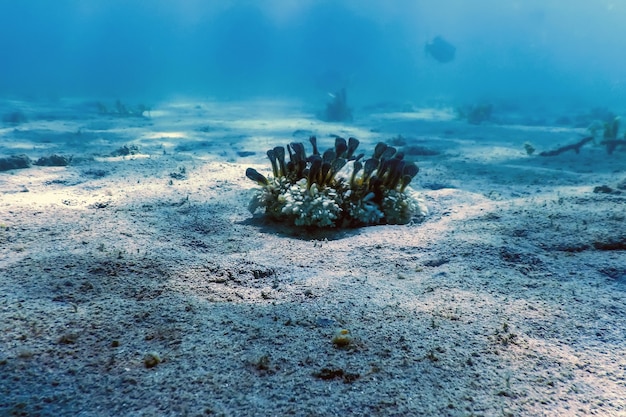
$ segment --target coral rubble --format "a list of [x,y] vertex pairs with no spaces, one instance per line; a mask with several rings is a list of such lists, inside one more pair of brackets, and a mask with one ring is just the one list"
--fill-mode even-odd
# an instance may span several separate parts
[[380,224],[405,224],[427,214],[427,209],[416,193],[407,187],[419,170],[416,164],[404,160],[404,154],[382,142],[377,144],[371,157],[364,160],[364,154],[355,154],[360,141],[354,138],[344,139],[337,136],[334,147],[320,153],[315,136],[310,136],[312,154],[307,156],[304,143],[292,142],[287,147],[289,162],[286,158],[285,147],[279,146],[267,151],[273,174],[269,179],[251,167],[246,170],[246,176],[261,187],[255,191],[248,208],[252,214],[261,209],[272,218],[299,226],[328,227],[350,227]]
[[572,150],[577,154],[581,153],[580,152],[580,148],[586,144],[593,141],[593,137],[589,136],[591,137],[586,137],[575,143],[560,147],[554,150],[541,152],[539,156],[549,157],[547,156],[556,156],[564,152]]

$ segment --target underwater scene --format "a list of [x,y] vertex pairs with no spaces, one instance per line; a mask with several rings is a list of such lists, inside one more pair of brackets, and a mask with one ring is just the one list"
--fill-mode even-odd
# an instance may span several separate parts
[[21,0],[0,3],[0,416],[626,416],[626,120],[626,1],[462,0]]

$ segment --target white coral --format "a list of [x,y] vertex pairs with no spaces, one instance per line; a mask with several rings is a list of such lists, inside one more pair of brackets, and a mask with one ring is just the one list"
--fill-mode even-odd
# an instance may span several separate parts
[[404,192],[393,190],[389,190],[384,193],[382,207],[386,222],[389,224],[406,224],[410,222],[415,218],[420,218],[428,215],[428,210],[422,198],[416,193],[409,189]]
[[379,209],[378,205],[373,202],[374,193],[370,193],[362,199],[356,202],[350,202],[348,211],[350,216],[362,224],[369,225],[378,224],[384,216],[383,212]]
[[306,187],[306,180],[298,182],[290,187],[284,195],[285,199],[285,203],[282,209],[284,215],[292,217],[295,225],[302,226],[333,227],[341,212],[338,196],[335,190],[329,187],[319,190],[315,183],[308,190]]
[[284,194],[289,184],[286,180],[283,179],[275,180],[270,180],[270,184],[254,191],[254,193],[248,205],[248,210],[253,214],[258,210],[263,208],[265,209],[265,213],[273,217],[280,217],[285,201]]

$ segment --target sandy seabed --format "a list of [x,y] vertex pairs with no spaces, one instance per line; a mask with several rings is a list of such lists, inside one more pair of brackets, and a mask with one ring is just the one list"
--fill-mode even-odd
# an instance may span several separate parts
[[[0,157],[25,153],[33,160],[55,154],[71,159],[66,167],[37,166],[0,172],[0,415],[31,416],[418,416],[626,416],[626,150],[618,149],[610,156],[602,146],[592,144],[551,158],[526,154],[523,144],[530,141],[539,152],[575,142],[585,134],[584,129],[486,124],[475,126],[454,119],[446,109],[360,114],[352,124],[328,124],[313,118],[314,111],[297,103],[265,100],[252,102],[174,102],[158,104],[146,118],[97,113],[96,105],[77,101],[1,103],[3,114],[20,107],[28,121],[0,128]],[[379,140],[400,146],[422,169],[412,185],[426,200],[430,213],[422,223],[313,232],[268,221],[246,210],[254,185],[243,173],[248,166],[269,174],[265,149],[295,141],[305,141],[315,133],[322,149],[333,145],[333,134],[361,139],[361,149],[369,153]],[[347,346],[339,346],[332,340],[342,328],[348,331]],[[613,192],[593,192],[605,184]]]

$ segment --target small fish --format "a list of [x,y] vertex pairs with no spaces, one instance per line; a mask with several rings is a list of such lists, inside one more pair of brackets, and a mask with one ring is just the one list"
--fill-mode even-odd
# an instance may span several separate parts
[[440,36],[436,36],[433,40],[425,45],[425,53],[429,55],[439,62],[442,63],[446,63],[450,62],[454,60],[456,51],[457,48]]

